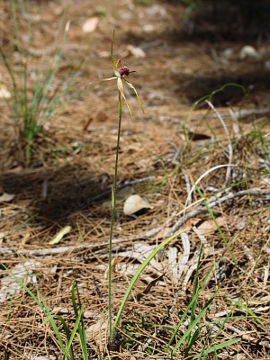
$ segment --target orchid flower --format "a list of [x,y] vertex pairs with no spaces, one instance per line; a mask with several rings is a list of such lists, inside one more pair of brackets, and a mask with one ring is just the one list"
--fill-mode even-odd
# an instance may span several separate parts
[[114,183],[112,187],[112,214],[110,230],[109,245],[109,260],[108,283],[108,303],[109,325],[109,333],[110,343],[112,346],[116,332],[116,328],[113,324],[112,317],[112,273],[113,265],[112,252],[112,248],[113,230],[116,218],[116,199],[117,183],[118,165],[118,161],[120,145],[121,126],[122,118],[122,98],[126,104],[130,114],[132,117],[132,113],[124,92],[124,83],[126,83],[134,92],[137,98],[140,107],[143,113],[144,112],[142,104],[140,101],[136,88],[125,78],[131,73],[135,71],[131,71],[127,66],[122,66],[120,59],[115,62],[113,50],[115,36],[115,32],[113,31],[112,43],[111,48],[111,57],[114,75],[115,76],[102,80],[105,81],[116,80],[117,84],[118,92],[118,130],[116,151],[115,162],[115,166]]
[[120,93],[122,98],[123,98],[131,116],[132,116],[132,113],[124,92],[124,87],[123,82],[127,84],[134,92],[137,98],[141,111],[144,113],[142,102],[141,102],[136,89],[126,78],[128,75],[136,71],[130,71],[130,69],[126,66],[121,66],[121,58],[116,61],[115,61],[113,49],[114,45],[115,32],[113,32],[113,35],[111,49],[111,56],[113,71],[115,76],[108,78],[102,80],[105,81],[116,80],[117,82],[117,87]]

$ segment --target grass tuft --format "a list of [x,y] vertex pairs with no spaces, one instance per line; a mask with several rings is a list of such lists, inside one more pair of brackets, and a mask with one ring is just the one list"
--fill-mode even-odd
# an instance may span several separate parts
[[[19,6],[20,2],[16,0],[11,0],[11,13],[13,25],[11,56],[0,46],[0,56],[10,80],[8,88],[11,95],[7,102],[13,121],[18,133],[18,140],[23,154],[23,158],[28,166],[31,161],[34,144],[47,123],[50,122],[55,115],[58,108],[63,102],[65,97],[70,91],[73,85],[79,70],[75,71],[59,85],[55,86],[54,81],[63,56],[63,51],[69,28],[69,21],[65,26],[62,42],[59,47],[55,43],[55,54],[50,65],[42,65],[47,70],[34,69],[32,64],[35,62],[30,52],[32,35],[30,17],[26,17],[28,30],[26,44],[24,44],[20,36],[20,27],[18,21]],[[58,33],[62,27],[62,20],[59,24]]]

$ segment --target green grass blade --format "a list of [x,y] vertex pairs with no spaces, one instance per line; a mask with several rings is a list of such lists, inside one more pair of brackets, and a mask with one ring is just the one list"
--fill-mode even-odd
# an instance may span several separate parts
[[86,341],[82,339],[81,335],[79,334],[81,333],[77,333],[78,339],[79,337],[80,346],[83,352],[83,360],[88,360],[89,358],[88,359],[88,354],[86,345]]
[[195,297],[195,300],[192,306],[191,311],[190,319],[190,323],[192,323],[195,318],[195,313],[197,305],[197,302],[198,296],[196,296],[196,295],[198,291],[198,279],[199,267],[202,254],[203,246],[201,246],[199,255],[197,263],[196,271],[195,276],[193,290],[193,297]]
[[[20,106],[20,112],[22,116],[23,120],[24,118],[25,111],[24,92],[24,76],[25,68],[26,64],[23,59],[22,52],[21,40],[20,40],[18,23],[17,18],[17,12],[16,5],[17,1],[13,0],[11,2],[11,7],[13,26],[13,37],[14,45],[15,45],[17,49],[18,59],[19,65],[21,69],[20,74],[20,88],[22,85],[22,90],[18,89],[17,95],[17,99],[18,103]],[[25,125],[22,126],[25,128]]]
[[66,360],[67,358],[68,353],[70,349],[74,338],[77,332],[81,319],[81,318],[83,311],[83,307],[81,308],[75,323],[73,330],[71,334],[66,348],[64,352],[63,359]]
[[231,87],[241,89],[245,97],[247,97],[250,103],[253,104],[252,99],[248,92],[244,86],[240,84],[232,82],[229,82],[224,84],[218,88],[214,90],[209,94],[202,97],[195,102],[192,108],[194,109],[195,108],[200,104],[206,100],[210,100],[211,101],[214,96],[219,93],[224,91],[226,89]]
[[[83,359],[86,360],[88,359],[87,345],[86,338],[85,329],[83,319],[83,314],[82,312],[81,319],[79,326],[79,338],[81,347],[83,354]],[[79,307],[82,308],[80,297],[78,289],[77,283],[75,280],[75,284]]]
[[72,288],[72,301],[74,312],[77,319],[78,316],[78,311],[76,302],[75,293],[75,285],[76,279],[73,283]]
[[[83,315],[82,313],[80,324],[79,322],[78,329],[78,336],[80,341],[80,345],[83,353],[83,359],[86,360],[88,359],[88,354],[87,349],[86,338],[83,320]],[[74,312],[77,319],[78,317],[78,309],[76,301],[76,297],[75,290],[76,289],[78,299],[79,307],[82,308],[80,298],[76,280],[76,278],[73,283],[72,290],[72,301]]]
[[38,299],[28,287],[24,284],[22,280],[11,272],[6,268],[12,278],[30,295],[44,313],[49,321],[52,327],[57,338],[59,344],[63,352],[65,351],[65,347],[62,340],[60,332],[52,316],[46,303],[42,297],[38,290],[37,291],[41,299],[41,303]]
[[52,67],[46,76],[44,84],[41,90],[41,100],[40,104],[42,105],[47,95],[51,84],[54,79],[54,78],[59,67],[60,62],[62,58],[64,45],[66,41],[66,32],[64,32],[64,37],[59,51],[57,55],[54,63]]
[[181,325],[184,321],[188,313],[188,312],[193,305],[196,300],[197,302],[198,295],[199,297],[200,292],[203,288],[207,281],[209,277],[212,273],[213,271],[213,267],[212,267],[204,279],[197,292],[193,297],[182,316],[177,325],[166,347],[166,350],[167,352],[174,339]]
[[[28,103],[28,71],[29,53],[31,34],[31,25],[30,18],[31,17],[27,16],[27,43],[25,53],[26,53],[25,58],[25,60],[23,66],[23,105],[24,109],[23,114],[23,118],[27,120],[28,118],[29,120]],[[23,2],[20,4],[22,8],[22,11],[26,11],[25,7]],[[30,129],[31,127],[31,122],[30,124]]]
[[[71,334],[69,329],[63,317],[61,316],[57,316],[58,320],[62,323],[64,331],[65,331],[66,337],[68,341],[69,341]],[[70,358],[71,360],[75,360],[74,355],[72,344],[71,345],[69,350],[70,354]]]
[[13,69],[10,65],[8,60],[1,47],[0,45],[0,55],[11,80],[12,86],[13,92],[12,90],[13,107],[15,115],[16,120],[18,125],[20,125],[19,120],[20,116],[19,114],[19,110],[18,106],[19,102],[18,98],[19,96],[18,84],[17,84],[13,70]]
[[171,345],[180,327],[184,321],[187,316],[188,312],[194,303],[196,301],[197,301],[198,294],[195,295],[197,296],[194,296],[188,305],[185,311],[181,317],[181,318],[178,323],[167,345],[166,350],[168,350],[170,345]]
[[[223,329],[227,321],[232,318],[232,315],[237,305],[235,305],[227,316],[223,319],[222,318],[220,319],[215,320],[209,324],[215,324],[219,322],[219,321],[223,321],[222,322],[219,328],[214,337],[211,338],[211,341],[209,347],[211,347]],[[205,349],[209,343],[209,339],[211,336],[211,331],[209,331],[207,336],[204,342],[203,349],[201,353],[201,356],[203,356],[204,359],[205,357]],[[216,356],[216,351],[215,354]],[[208,326],[207,324],[206,326]],[[201,357],[199,358],[201,359]]]
[[[59,94],[56,92],[48,102],[45,108],[40,110],[39,117],[38,126],[42,126],[51,120],[51,119],[55,113],[56,108],[58,108],[61,103],[62,103],[65,96],[70,90],[73,85],[75,80],[79,74],[80,68],[78,70],[74,72],[64,84],[63,87],[62,91],[59,90]],[[73,95],[72,99],[67,100],[69,101],[80,96],[80,92],[77,92],[79,93]]]
[[217,289],[214,294],[197,316],[192,323],[191,323],[186,331],[179,341],[178,341],[173,350],[173,355],[175,354],[176,350],[180,347],[183,342],[190,334],[194,329],[195,327],[205,314],[216,296],[216,295],[218,291]]
[[191,339],[189,340],[187,348],[185,350],[184,356],[187,357],[188,355],[188,354],[197,340],[199,336],[201,333],[201,328],[197,328],[191,337]]
[[266,330],[262,321],[250,308],[243,304],[239,302],[237,304],[239,308],[240,308],[247,312],[250,316],[250,317],[260,324],[264,330]]
[[[39,78],[34,87],[33,95],[32,100],[30,106],[30,112],[31,116],[33,119],[37,119],[39,113],[43,103],[44,106],[44,102],[43,102],[46,97],[44,94],[46,88],[48,88],[54,77],[53,75],[53,71],[57,72],[56,66],[57,64],[57,69],[58,68],[60,61],[62,57],[62,53],[59,59],[58,57],[58,65],[57,62],[57,57],[55,63],[51,66],[46,74],[44,72]],[[59,23],[56,34],[55,39],[55,40],[52,46],[53,48],[57,46],[57,40],[61,29],[63,24],[63,19],[64,15],[63,15],[60,22]],[[65,41],[65,37],[64,36],[60,50],[61,51],[63,47]],[[59,56],[59,51],[58,54]]]
[[50,312],[48,307],[45,301],[38,290],[37,288],[37,291],[40,297],[43,304],[43,308],[47,318],[49,321],[53,329],[58,341],[62,351],[66,350],[62,340],[60,332],[57,326],[51,313]]
[[[210,347],[206,350],[204,352],[203,356],[209,355],[209,354],[214,352],[215,353],[219,350],[220,350],[233,345],[237,343],[242,339],[239,338],[236,338],[228,340],[216,345],[214,345]],[[200,353],[192,358],[192,360],[199,359],[201,355]]]
[[66,36],[67,34],[65,30],[63,40],[59,50],[56,56],[54,63],[50,68],[48,72],[44,75],[43,80],[38,84],[42,86],[37,87],[34,94],[30,107],[30,111],[32,119],[34,119],[37,124],[37,119],[39,118],[39,114],[43,107],[45,107],[47,99],[48,92],[50,88],[50,86],[54,79],[57,71],[59,67],[60,62],[62,58],[64,45],[66,41]]
[[152,259],[156,256],[158,252],[166,246],[169,242],[173,240],[186,230],[186,229],[179,231],[167,238],[152,251],[151,253],[143,262],[139,267],[132,279],[129,285],[123,298],[116,317],[113,330],[115,336],[115,332],[121,318],[122,313],[129,296],[133,288],[139,277],[144,270],[149,264]]
[[232,260],[233,260],[235,267],[238,268],[237,262],[234,256],[230,247],[230,245],[226,238],[217,222],[217,221],[212,211],[204,197],[198,185],[196,185],[196,189],[200,196],[203,200],[205,206],[212,220],[213,220],[220,235],[226,248],[226,249],[230,255]]

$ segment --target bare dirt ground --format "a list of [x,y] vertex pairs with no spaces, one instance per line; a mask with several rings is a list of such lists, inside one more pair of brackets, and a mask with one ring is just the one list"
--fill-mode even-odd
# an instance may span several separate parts
[[[218,353],[219,359],[270,359],[269,208],[270,197],[269,156],[269,75],[270,45],[267,37],[263,15],[259,27],[251,15],[248,28],[242,18],[223,8],[213,9],[211,5],[202,13],[195,13],[184,26],[185,8],[176,1],[153,1],[148,7],[133,1],[56,0],[52,1],[30,1],[30,12],[19,16],[22,42],[27,31],[25,17],[30,16],[33,36],[30,49],[32,67],[47,67],[55,50],[54,41],[61,19],[70,20],[70,28],[55,86],[84,60],[74,90],[87,90],[84,95],[62,105],[39,139],[30,165],[26,167],[22,159],[16,131],[4,100],[0,98],[0,169],[0,192],[15,195],[10,202],[1,202],[0,237],[1,263],[13,271],[28,270],[25,282],[34,293],[38,287],[53,315],[62,315],[72,328],[74,321],[71,297],[72,282],[77,278],[82,303],[90,358],[103,359],[107,351],[107,286],[108,242],[111,213],[111,185],[113,181],[117,131],[117,91],[115,82],[99,82],[104,78],[112,76],[110,53],[112,30],[116,29],[115,53],[135,72],[130,75],[130,81],[135,85],[144,104],[146,114],[140,114],[135,96],[127,91],[127,97],[133,112],[133,119],[124,109],[119,166],[118,216],[114,234],[113,256],[117,258],[113,281],[113,311],[115,315],[125,291],[136,269],[146,253],[180,225],[186,229],[187,238],[177,238],[154,264],[148,267],[135,286],[123,314],[120,340],[110,357],[122,359],[161,359],[171,334],[192,297],[194,277],[200,246],[204,244],[199,276],[201,281],[213,265],[216,270],[199,297],[198,312],[219,286],[219,292],[202,322],[208,323],[228,315],[236,302],[240,303],[217,338],[217,342],[239,337],[238,343]],[[61,359],[60,351],[52,329],[33,299],[22,289],[13,290],[7,271],[1,265],[0,276],[0,359]],[[203,178],[199,185],[209,204],[215,202],[212,210],[225,237],[226,246],[204,206],[199,204],[200,195],[194,190],[191,201],[193,205],[183,214],[189,189],[202,174],[215,166],[228,164],[228,141],[222,125],[214,112],[205,104],[191,111],[194,101],[209,94],[218,87],[229,82],[240,83],[250,92],[249,98],[239,88],[230,87],[211,99],[226,123],[232,144],[232,168],[225,192],[226,168],[219,168]],[[141,194],[154,207],[132,217],[124,216],[123,201],[133,193]],[[9,52],[11,24],[8,1],[0,3],[0,29],[3,49]],[[217,332],[215,325],[205,326],[187,359],[199,353],[209,332]],[[57,232],[69,224],[73,228],[56,246],[48,245]],[[246,45],[251,45],[258,50],[258,56],[239,59],[240,50]],[[82,26],[91,17],[98,17],[98,25],[92,33],[83,33]],[[239,110],[266,109],[263,115],[240,116]],[[9,81],[2,62],[0,68],[1,81]],[[188,242],[190,249],[183,263],[184,245]],[[129,45],[139,48],[145,56],[131,51]],[[76,339],[77,358],[81,359],[78,340]],[[179,352],[177,358],[184,358],[184,353]],[[221,21],[212,21],[217,15]],[[179,264],[184,264],[180,272]]]

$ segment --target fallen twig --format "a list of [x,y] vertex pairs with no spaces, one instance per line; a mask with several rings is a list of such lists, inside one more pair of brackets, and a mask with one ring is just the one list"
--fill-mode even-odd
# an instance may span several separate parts
[[[262,191],[258,189],[254,188],[254,189],[247,190],[243,190],[236,193],[230,193],[207,204],[209,208],[213,208],[223,203],[246,195],[253,196],[262,197],[269,196],[268,200],[270,200],[270,195],[270,191]],[[179,228],[189,220],[189,219],[208,212],[208,211],[205,207],[203,208],[196,209],[194,210],[189,212],[181,217],[174,225],[167,235],[170,236],[180,229]]]
[[[22,255],[32,257],[42,257],[58,255],[63,253],[84,250],[88,249],[93,251],[108,246],[107,242],[96,243],[92,244],[85,243],[77,245],[61,247],[54,248],[34,249],[30,250],[26,249],[20,249],[0,248],[0,255]],[[158,233],[162,230],[162,226],[143,232],[133,237],[113,239],[113,244],[122,244],[131,242],[138,239],[152,237]]]
[[269,108],[253,109],[245,109],[241,110],[236,113],[236,116],[238,120],[243,119],[252,115],[254,116],[259,115],[265,115],[270,114],[270,108],[268,107]]
[[[54,248],[36,249],[29,250],[27,249],[22,249],[0,248],[0,255],[22,255],[32,257],[43,257],[56,255],[74,251],[91,249],[92,250],[96,250],[107,246],[107,242],[98,242],[94,244],[86,244],[86,243],[77,245]],[[224,196],[213,201],[208,204],[209,208],[213,208],[220,205],[225,202],[244,196],[248,195],[250,196],[265,197],[270,201],[270,191],[262,191],[255,188],[253,189],[240,191],[236,193],[230,193]],[[157,234],[162,230],[170,225],[175,214],[168,219],[160,226],[140,233],[135,236],[132,236],[124,238],[119,238],[113,239],[113,244],[122,244],[127,243],[132,244],[135,240],[142,239],[150,238]],[[209,211],[204,207],[202,207],[191,211],[184,215],[176,222],[168,233],[167,236],[173,235],[183,225],[190,219],[199,215],[207,213]]]
[[252,343],[258,345],[259,345],[268,349],[270,349],[270,342],[269,344],[270,339],[269,337],[265,337],[265,338],[258,341],[258,339],[250,335],[253,333],[251,332],[255,333],[253,332],[255,331],[251,331],[248,333],[241,330],[232,325],[226,324],[225,326],[232,331],[237,333],[243,340],[248,342],[249,344]]

